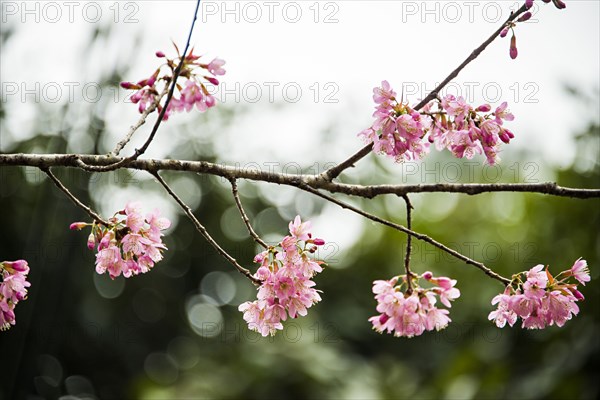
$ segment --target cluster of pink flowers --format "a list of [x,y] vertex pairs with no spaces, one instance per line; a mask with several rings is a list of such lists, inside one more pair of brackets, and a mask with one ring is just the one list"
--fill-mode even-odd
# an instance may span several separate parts
[[[178,83],[182,80],[178,80],[177,88],[180,97],[173,96],[170,101],[165,112],[163,119],[167,120],[172,112],[190,111],[195,106],[201,113],[216,105],[216,99],[210,93],[202,80],[218,87],[219,82],[216,76],[224,75],[226,71],[223,67],[226,61],[216,58],[207,64],[198,61],[200,56],[193,54],[193,50],[185,57],[179,77],[186,82],[183,86]],[[166,59],[166,64],[158,68],[149,78],[136,82],[121,82],[122,88],[138,90],[131,97],[131,101],[138,106],[139,113],[143,113],[151,104],[155,103],[160,92],[156,86],[161,82],[165,85],[169,85],[174,75],[175,70],[179,64],[181,59],[180,55],[175,59],[168,59],[162,51],[156,53],[157,57]],[[165,65],[171,70],[160,78],[161,69]],[[158,111],[162,112],[162,104],[157,104]]]
[[373,99],[376,104],[374,115],[375,121],[371,127],[363,131],[358,135],[363,137],[366,142],[373,142],[375,152],[386,154],[392,157],[398,162],[421,158],[428,150],[428,144],[423,142],[422,140],[430,126],[431,121],[429,117],[422,115],[405,104],[397,101],[396,94],[387,81],[382,81],[382,85],[373,89]]
[[248,324],[249,329],[259,332],[262,336],[273,335],[279,330],[284,329],[281,321],[285,321],[287,317],[306,316],[308,308],[321,300],[318,290],[314,288],[315,282],[311,280],[313,276],[322,271],[321,262],[309,256],[316,251],[318,246],[325,244],[324,239],[314,238],[310,232],[311,225],[309,221],[303,223],[298,215],[289,225],[290,236],[285,236],[281,242],[256,255],[254,262],[261,264],[254,277],[261,282],[257,295],[257,300],[241,304],[238,310],[244,313],[243,318]]
[[23,260],[0,262],[0,275],[2,279],[0,283],[0,330],[3,331],[9,329],[11,325],[15,325],[15,317],[14,308],[19,301],[26,299],[27,293],[27,287],[30,287],[30,282],[27,281],[27,275],[29,271],[29,267],[27,261]]
[[[488,319],[493,320],[497,326],[501,328],[505,326],[507,322],[512,327],[520,316],[522,320],[522,328],[535,329],[543,329],[547,326],[557,325],[561,327],[580,311],[577,302],[585,297],[577,290],[577,283],[568,283],[569,278],[573,278],[583,285],[590,280],[589,272],[586,261],[579,258],[570,269],[563,271],[554,278],[543,265],[537,265],[526,272],[522,272],[514,276],[511,284],[507,286],[504,292],[494,297],[492,301],[493,305],[498,304],[497,309],[489,314]],[[523,283],[522,275],[526,277]]]
[[[102,274],[108,271],[109,275],[113,279],[121,274],[126,278],[147,272],[158,262],[163,258],[162,251],[167,249],[161,239],[163,235],[161,231],[170,227],[171,223],[167,218],[161,217],[159,211],[155,210],[144,217],[141,212],[141,205],[137,202],[129,202],[124,209],[116,213],[109,221],[109,226],[94,223],[76,222],[70,225],[70,229],[81,229],[87,226],[92,225],[92,231],[88,238],[87,246],[91,251],[98,243],[96,258],[96,273]],[[124,216],[121,220],[116,216]]]
[[[387,81],[383,81],[381,86],[373,89],[373,98],[376,104],[375,121],[372,126],[359,134],[368,143],[373,143],[373,150],[378,153],[382,153],[392,157],[398,162],[419,159],[429,151],[430,144],[434,144],[439,151],[446,148],[459,158],[471,158],[476,154],[484,154],[489,164],[494,164],[499,160],[498,153],[501,142],[508,143],[515,135],[503,125],[503,121],[511,121],[515,118],[507,109],[507,102],[503,103],[492,112],[490,104],[483,104],[476,108],[468,104],[463,97],[447,95],[440,101],[434,101],[427,104],[421,113],[397,100],[396,94]],[[433,110],[434,104],[437,104],[437,110]]]
[[[457,281],[446,277],[435,277],[428,271],[419,277],[413,275],[411,282],[411,290],[408,289],[406,275],[397,276],[387,281],[383,280],[374,281],[373,292],[377,301],[377,311],[381,314],[368,319],[379,334],[385,331],[399,337],[408,337],[419,336],[425,331],[440,330],[446,327],[451,320],[448,316],[449,310],[436,308],[437,296],[442,304],[449,308],[451,307],[451,302],[460,296],[460,292],[455,286]],[[430,288],[422,288],[417,284],[420,277],[434,285]],[[406,285],[407,290],[403,290]]]

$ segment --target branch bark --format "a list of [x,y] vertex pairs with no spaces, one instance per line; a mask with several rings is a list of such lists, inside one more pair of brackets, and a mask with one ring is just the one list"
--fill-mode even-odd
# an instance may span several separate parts
[[[412,193],[429,193],[433,192],[458,193],[473,195],[495,192],[520,192],[544,194],[561,197],[584,199],[600,198],[600,189],[590,189],[562,187],[553,182],[537,183],[479,183],[457,184],[442,183],[434,184],[378,185],[358,185],[324,181],[314,175],[277,173],[250,169],[242,169],[222,164],[218,164],[202,161],[195,161],[160,159],[143,159],[133,161],[123,168],[147,171],[151,173],[163,170],[192,172],[223,177],[228,180],[235,179],[245,179],[279,184],[297,187],[303,184],[316,189],[322,189],[332,193],[341,193],[370,199],[380,195],[391,194],[400,196]],[[0,167],[7,166],[27,166],[39,168],[60,167],[78,167],[81,160],[90,165],[110,165],[119,162],[121,158],[108,156],[69,154],[0,154]]]
[[84,204],[66,188],[58,178],[52,173],[48,167],[40,168],[61,191],[77,206],[87,213],[90,217],[98,223],[103,225],[107,227],[109,226],[108,222],[106,221],[96,213],[89,207]]

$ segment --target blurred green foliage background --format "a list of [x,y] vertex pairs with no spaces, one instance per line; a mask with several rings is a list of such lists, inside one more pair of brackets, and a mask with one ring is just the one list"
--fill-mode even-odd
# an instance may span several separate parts
[[[57,399],[66,394],[82,398],[114,399],[231,398],[394,399],[412,398],[483,399],[599,398],[600,390],[597,374],[600,369],[600,283],[600,201],[567,199],[519,193],[486,194],[473,197],[453,194],[415,194],[414,230],[421,231],[508,276],[542,262],[556,273],[571,266],[579,256],[588,259],[593,281],[581,290],[585,296],[580,315],[560,329],[554,327],[541,331],[524,331],[518,327],[498,329],[487,319],[491,299],[503,287],[478,271],[422,243],[415,242],[412,263],[415,272],[428,270],[457,279],[462,295],[451,309],[452,324],[444,331],[406,340],[374,333],[366,319],[376,313],[371,287],[374,279],[386,279],[401,272],[406,236],[366,221],[353,247],[338,249],[335,237],[326,237],[330,244],[321,255],[330,265],[316,280],[325,300],[310,310],[308,317],[286,322],[286,330],[269,339],[248,331],[236,306],[254,296],[254,289],[205,242],[183,215],[165,240],[169,250],[151,273],[127,280],[95,275],[94,254],[85,248],[86,233],[68,231],[69,223],[86,218],[34,168],[0,168],[1,258],[8,260],[26,258],[31,266],[29,298],[16,307],[17,325],[0,335],[0,399]],[[201,195],[194,212],[219,242],[248,267],[256,249],[235,212],[227,181],[218,178],[166,173],[164,177],[190,196]],[[590,121],[587,129],[574,135],[579,150],[576,163],[560,171],[532,154],[503,154],[505,172],[502,181],[553,180],[564,186],[600,188],[600,169],[597,150],[600,132],[596,111],[581,117]],[[275,240],[285,234],[288,219],[297,213],[297,202],[275,207],[262,183],[240,183],[241,196],[258,232]],[[163,197],[162,189],[142,174],[123,171],[97,176],[74,170],[55,170],[56,174],[82,201],[94,204],[91,192],[111,193],[111,186],[131,186]],[[71,125],[66,112],[49,116],[40,103],[35,136],[3,152],[68,152]],[[193,121],[207,128],[202,137],[187,136],[170,157],[220,160],[206,140],[239,114],[224,106]],[[345,181],[399,181],[399,174],[372,155]],[[353,201],[370,212],[404,223],[404,204],[393,196]],[[88,138],[97,152],[106,128],[101,104],[90,104],[85,112],[89,117]],[[415,168],[458,168],[465,183],[468,164],[442,154],[432,155]],[[322,200],[301,194],[302,202],[312,203],[313,217],[325,209]],[[105,87],[116,87],[125,72],[117,70],[103,78]],[[341,232],[346,228],[344,219],[330,221]],[[2,104],[0,124],[5,131],[6,105]],[[486,182],[486,176],[477,170],[477,181]],[[574,90],[569,101],[582,101]],[[418,173],[410,181],[424,181]]]

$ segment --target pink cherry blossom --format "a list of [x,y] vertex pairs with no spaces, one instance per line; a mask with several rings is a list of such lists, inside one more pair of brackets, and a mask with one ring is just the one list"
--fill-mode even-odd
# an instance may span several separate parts
[[375,330],[380,333],[385,331],[399,337],[411,337],[421,335],[424,331],[440,330],[445,328],[451,321],[448,310],[437,308],[436,303],[438,294],[443,304],[449,307],[449,301],[459,298],[460,292],[454,286],[457,281],[446,277],[435,278],[431,272],[427,271],[420,277],[435,284],[435,287],[426,289],[419,286],[416,280],[412,280],[414,286],[404,292],[403,288],[406,284],[406,277],[395,277],[387,281],[379,280],[373,282],[373,291],[377,303],[376,310],[381,314],[368,318]]
[[208,64],[207,68],[210,73],[217,76],[222,75],[226,73],[225,69],[221,67],[227,63],[223,60],[219,58],[215,58]]
[[313,240],[310,232],[311,222],[302,222],[298,215],[294,220],[289,223],[290,236],[285,236],[277,246],[272,246],[254,257],[254,262],[261,264],[254,276],[260,283],[257,294],[257,300],[241,304],[238,309],[244,313],[244,319],[248,324],[249,329],[259,332],[262,336],[273,335],[279,330],[283,329],[282,322],[289,318],[294,318],[307,315],[308,309],[321,300],[318,290],[314,289],[315,282],[311,280],[316,274],[322,271],[321,263],[310,256],[316,247],[325,244],[324,240]]
[[394,100],[396,96],[396,92],[392,89],[388,81],[384,80],[381,84],[381,87],[375,87],[373,90],[373,99],[375,103],[380,104],[388,103]]
[[[571,276],[582,283],[573,272],[574,268],[579,272],[587,263],[579,258],[571,269],[563,271],[554,278],[543,265],[537,265],[527,271],[514,275],[511,284],[507,286],[503,294],[496,296],[492,301],[492,305],[498,304],[497,309],[489,314],[488,318],[494,321],[498,327],[503,328],[507,321],[511,327],[519,316],[522,320],[522,328],[531,329],[543,329],[548,326],[556,325],[561,327],[575,315],[579,314],[579,307],[576,303],[584,299],[583,295],[577,290],[576,284],[566,282]],[[565,276],[561,281],[557,278],[561,276]],[[521,277],[526,278],[524,283]]]
[[16,305],[21,301],[26,299],[28,293],[27,288],[32,285],[27,280],[27,276],[29,272],[29,267],[27,261],[23,260],[16,261],[8,261],[0,262],[0,294],[0,331],[6,330],[16,323],[14,310]]
[[495,321],[496,325],[500,328],[504,327],[507,322],[512,327],[517,319],[517,314],[511,309],[509,301],[510,301],[510,296],[505,293],[495,296],[492,300],[492,305],[498,304],[498,309],[489,313],[488,319]]
[[312,228],[312,223],[309,221],[302,223],[300,216],[296,216],[294,220],[289,223],[289,231],[293,238],[304,241],[308,240],[309,236],[308,231]]
[[495,110],[494,114],[496,118],[496,123],[502,126],[503,120],[509,121],[513,121],[514,119],[514,115],[507,109],[508,103],[504,102]]
[[[125,208],[117,213],[109,221],[109,226],[92,224],[92,231],[88,238],[87,246],[92,251],[98,242],[96,258],[96,272],[100,274],[108,272],[109,276],[113,279],[122,274],[125,278],[148,272],[155,264],[163,259],[162,252],[167,249],[162,240],[162,231],[169,228],[171,224],[169,220],[161,216],[157,209],[143,217],[141,203],[137,202],[131,202],[126,204]],[[125,216],[119,220],[118,216]]]
[[435,144],[437,150],[449,149],[457,158],[471,159],[476,155],[484,154],[489,164],[496,164],[500,159],[498,155],[501,143],[509,143],[515,134],[502,126],[503,121],[511,121],[515,118],[507,109],[507,102],[503,103],[491,114],[491,105],[483,104],[475,108],[462,97],[447,95],[440,100],[431,102],[425,105],[420,113],[406,104],[398,102],[396,94],[387,81],[383,81],[380,87],[373,88],[375,105],[374,120],[371,126],[358,134],[366,143],[372,143],[374,152],[392,157],[397,162],[416,160],[422,158],[429,152],[431,144]]
[[472,109],[470,105],[466,103],[465,99],[461,95],[457,98],[452,95],[446,95],[442,100],[442,106],[446,111],[450,117],[454,117],[456,121],[461,121],[465,119],[468,115]]
[[[160,114],[164,111],[163,120],[168,120],[171,114],[184,111],[190,111],[194,107],[203,112],[216,105],[216,99],[207,90],[203,82],[207,82],[218,87],[220,81],[213,76],[207,76],[206,70],[216,76],[224,75],[226,71],[223,67],[225,61],[219,58],[215,58],[208,64],[202,63],[198,61],[201,56],[195,55],[192,50],[188,55],[171,59],[166,56],[164,52],[158,51],[154,54],[159,58],[163,58],[167,61],[148,78],[143,79],[135,83],[131,82],[121,82],[121,88],[137,91],[131,97],[132,103],[137,104],[139,113],[145,112],[151,104],[156,104],[156,108]],[[166,96],[159,97],[159,93],[163,93],[166,88],[170,85],[176,68],[183,61],[177,83],[176,90],[165,110],[163,110]],[[171,69],[168,73],[161,74],[165,68]]]
[[126,216],[126,226],[132,231],[130,232],[136,233],[143,227],[144,223],[144,218],[141,212],[141,202],[132,202],[127,204],[124,210]]
[[586,260],[579,258],[570,269],[570,272],[575,279],[585,286],[585,283],[590,281],[589,271]]

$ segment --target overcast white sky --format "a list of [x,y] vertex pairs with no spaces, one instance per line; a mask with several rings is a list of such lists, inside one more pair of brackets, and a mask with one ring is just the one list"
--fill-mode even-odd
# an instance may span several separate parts
[[[373,87],[386,78],[399,93],[404,85],[405,97],[414,104],[439,82],[494,30],[521,1],[357,1],[204,1],[192,40],[198,53],[225,58],[227,71],[218,98],[228,105],[245,104],[249,111],[235,120],[231,128],[214,139],[223,161],[267,163],[293,161],[306,166],[318,162],[339,161],[363,145],[355,135],[371,123]],[[33,95],[24,93],[24,88],[38,93],[40,100],[57,109],[62,102],[69,101],[71,86],[76,101],[95,96],[94,90],[84,94],[84,86],[96,81],[100,72],[133,59],[131,80],[143,79],[158,65],[153,53],[159,49],[172,54],[171,39],[183,47],[196,1],[190,1],[1,2],[2,26],[16,28],[15,36],[1,51],[2,102],[8,101],[7,126],[15,137],[2,133],[0,149],[9,150],[13,141],[29,136]],[[570,164],[573,154],[572,133],[599,112],[588,109],[578,112],[574,102],[563,93],[562,84],[568,83],[598,92],[600,63],[600,3],[596,0],[565,0],[565,11],[536,0],[533,21],[517,25],[519,56],[515,61],[508,57],[509,38],[497,39],[484,54],[461,73],[450,91],[464,95],[475,103],[508,101],[516,119],[509,128],[517,134],[513,147],[534,145],[539,156],[560,165]],[[118,139],[137,118],[135,107],[120,101],[109,106],[111,141]],[[85,48],[94,27],[113,25],[113,39],[93,49]],[[177,122],[168,121],[162,135],[147,156],[162,156],[170,150],[169,129],[176,129]],[[321,132],[327,128],[331,135],[324,146]],[[86,149],[74,139],[72,149]],[[143,35],[140,43],[134,42],[137,34]],[[181,115],[181,121],[193,116]]]

